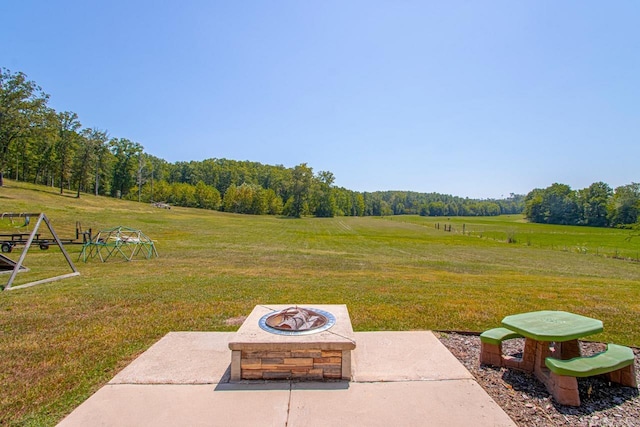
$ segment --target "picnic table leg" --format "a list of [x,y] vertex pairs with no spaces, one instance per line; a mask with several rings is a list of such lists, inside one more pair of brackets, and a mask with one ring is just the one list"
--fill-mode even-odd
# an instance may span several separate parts
[[535,361],[533,369],[534,374],[547,388],[551,393],[551,386],[550,373],[549,369],[545,366],[545,359],[548,357],[554,357],[555,352],[551,350],[550,345],[552,343],[541,341],[536,341],[536,346]]
[[509,368],[517,369],[529,372],[534,372],[534,368],[536,357],[536,350],[538,342],[530,338],[525,338],[525,342],[522,357],[521,359],[509,356],[502,356],[502,366]]
[[577,378],[572,376],[557,375],[553,372],[549,372],[549,380],[546,386],[549,392],[557,402],[563,405],[580,406],[580,401],[578,387]]
[[482,342],[481,343],[480,362],[481,364],[497,366],[499,367],[503,365],[502,347],[501,344],[493,344]]
[[618,370],[605,374],[605,376],[610,382],[614,382],[622,385],[636,388],[638,387],[635,368],[634,363]]
[[534,371],[535,360],[536,356],[536,351],[538,343],[536,340],[530,338],[526,338],[524,347],[523,352],[522,365],[522,369],[530,372]]
[[555,357],[564,360],[566,360],[581,356],[581,352],[579,343],[577,339],[575,340],[571,340],[569,341],[556,343],[556,353]]
[[547,357],[551,357],[565,360],[580,356],[580,348],[578,340],[572,340],[564,342],[556,342],[552,349],[550,342],[538,342],[536,353],[536,361],[534,371],[536,376],[546,387],[548,391],[558,403],[565,405],[576,406],[580,406],[580,402],[577,378],[571,376],[557,375],[552,372],[546,367],[545,360]]

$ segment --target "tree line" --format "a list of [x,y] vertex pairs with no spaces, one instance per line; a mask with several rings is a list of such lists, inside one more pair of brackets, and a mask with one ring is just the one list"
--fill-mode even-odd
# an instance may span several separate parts
[[534,189],[525,196],[525,215],[531,222],[551,224],[576,225],[581,225],[601,227],[626,227],[638,223],[640,211],[640,183],[633,183],[612,189],[607,183],[597,182],[584,189],[578,190],[573,190],[566,184],[555,183],[544,189]]
[[125,138],[111,137],[107,131],[93,127],[83,127],[77,114],[70,111],[58,112],[48,106],[49,95],[23,73],[0,68],[0,187],[4,182],[4,177],[56,187],[62,192],[72,190],[78,198],[83,194],[102,195],[144,202],[160,201],[175,205],[249,214],[268,214],[293,216],[313,215],[318,217],[415,214],[426,216],[492,215],[523,212],[525,196],[512,194],[508,199],[478,200],[433,193],[429,194],[403,191],[358,192],[333,185],[336,177],[329,171],[314,172],[305,162],[290,169],[280,165],[266,165],[256,162],[221,159],[171,163],[145,152],[143,145]]

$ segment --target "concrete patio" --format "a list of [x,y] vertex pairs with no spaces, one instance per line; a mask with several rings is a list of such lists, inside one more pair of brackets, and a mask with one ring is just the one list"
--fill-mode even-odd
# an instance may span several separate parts
[[108,426],[328,426],[480,426],[516,426],[513,422],[476,382],[472,376],[430,331],[409,332],[355,332],[357,347],[353,352],[352,381],[320,382],[266,381],[229,383],[231,354],[228,345],[235,333],[207,332],[171,332],[161,339],[76,409],[58,425],[63,427]]

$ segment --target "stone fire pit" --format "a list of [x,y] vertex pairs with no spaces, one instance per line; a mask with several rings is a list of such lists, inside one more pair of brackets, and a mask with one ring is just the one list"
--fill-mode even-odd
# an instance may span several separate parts
[[256,306],[229,343],[232,352],[231,373],[231,381],[252,380],[296,379],[303,380],[351,379],[351,352],[355,347],[355,339],[346,305],[268,305]]

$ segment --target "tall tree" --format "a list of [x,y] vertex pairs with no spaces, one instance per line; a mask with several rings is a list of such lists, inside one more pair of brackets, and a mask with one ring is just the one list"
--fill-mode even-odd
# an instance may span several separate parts
[[136,171],[136,179],[138,194],[138,202],[141,202],[142,194],[142,188],[146,181],[151,175],[151,170],[152,165],[147,155],[141,151],[138,154],[138,163]]
[[224,210],[225,212],[229,212],[247,214],[265,214],[268,208],[267,202],[264,196],[264,191],[259,185],[244,183],[237,187],[234,183],[228,188],[223,200]]
[[564,184],[555,183],[545,189],[534,189],[525,197],[525,213],[528,219],[533,222],[553,224],[572,225],[577,225],[580,219],[576,192],[572,190],[569,186]]
[[58,137],[55,145],[55,149],[58,177],[60,181],[60,194],[63,194],[64,184],[68,181],[71,169],[72,160],[79,142],[79,136],[77,132],[81,126],[76,113],[66,111],[58,114]]
[[299,218],[304,214],[308,204],[309,195],[311,188],[313,173],[312,168],[308,167],[306,163],[302,163],[294,168],[292,173],[292,177],[290,197],[285,206],[285,213],[286,215]]
[[55,167],[55,157],[54,148],[58,132],[58,117],[54,110],[48,108],[43,117],[42,124],[34,129],[34,133],[32,152],[32,161],[35,166],[35,175],[33,178],[33,183],[41,183],[47,185],[53,185],[53,174]]
[[353,211],[352,214],[354,216],[364,216],[365,212],[365,203],[364,196],[360,193],[353,193],[354,195]]
[[[80,133],[79,146],[74,161],[74,171],[73,175],[77,186],[77,193],[76,197],[80,199],[80,193],[82,190],[86,191],[89,179],[97,167],[98,157],[107,140],[107,132],[99,130],[95,128],[91,129],[86,128]],[[98,181],[99,177],[96,175],[95,180]],[[98,189],[94,187],[94,192]]]
[[525,197],[525,217],[530,221],[536,223],[540,223],[544,222],[544,208],[543,204],[544,190],[538,188],[529,192]]
[[149,170],[148,178],[150,198],[149,199],[150,201],[154,201],[158,200],[162,201],[167,200],[161,197],[163,193],[159,193],[161,198],[156,198],[154,184],[160,182],[166,182],[166,180],[169,175],[170,165],[164,160],[159,158],[152,155],[147,154],[147,163]]
[[612,225],[615,226],[633,224],[639,221],[640,217],[640,183],[633,183],[628,185],[622,186],[616,188],[613,196],[610,201],[609,208],[609,217]]
[[576,200],[576,194],[569,185],[563,184],[555,183],[546,189],[545,194],[545,200],[544,204],[546,208],[545,215],[545,222],[550,224],[573,225],[578,224],[578,208]]
[[270,188],[264,191],[264,201],[267,209],[266,213],[272,215],[278,215],[282,213],[283,207],[283,202],[281,197],[277,195],[273,189]]
[[136,172],[138,164],[138,155],[143,151],[143,147],[139,143],[133,142],[124,138],[114,138],[109,141],[109,146],[111,151],[114,156],[114,163],[112,175],[111,193],[112,197],[116,197],[121,198],[127,195],[135,183]]
[[172,189],[172,194],[170,198],[171,202],[179,206],[190,207],[196,207],[197,203],[196,196],[196,189],[193,185],[186,183],[173,183],[171,187]]
[[317,179],[314,186],[313,196],[314,208],[314,214],[319,217],[332,217],[336,215],[337,205],[334,192],[332,188],[333,183],[335,180],[333,173],[326,171],[320,171],[317,175]]
[[220,206],[221,200],[220,194],[216,188],[212,186],[206,185],[203,181],[199,181],[195,187],[195,196],[198,207],[206,209],[216,209]]
[[578,202],[581,213],[581,223],[588,226],[594,226],[603,227],[609,225],[608,212],[608,204],[613,194],[612,189],[605,182],[597,182],[590,185],[589,187],[578,192]]
[[222,203],[225,212],[232,212],[237,213],[239,204],[238,194],[238,190],[234,183],[227,188],[227,189],[224,195]]
[[4,174],[9,160],[10,150],[12,146],[18,139],[26,137],[31,130],[33,122],[36,120],[36,116],[43,113],[49,96],[43,92],[41,88],[32,81],[28,80],[24,73],[11,73],[7,68],[0,68],[0,187],[4,184]]
[[98,135],[97,139],[101,143],[94,145],[95,153],[94,152],[95,157],[93,185],[93,194],[97,196],[99,194],[106,194],[107,190],[105,189],[110,166],[114,161],[115,156],[111,153],[107,140],[110,138],[105,130],[104,135],[100,134]]

